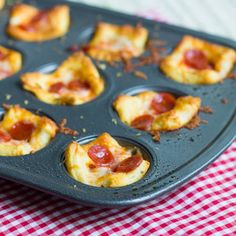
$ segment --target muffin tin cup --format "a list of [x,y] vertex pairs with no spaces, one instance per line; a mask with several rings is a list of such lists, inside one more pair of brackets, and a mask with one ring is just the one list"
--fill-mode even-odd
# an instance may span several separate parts
[[[5,24],[7,20],[7,14],[0,13],[1,44],[17,50],[23,53],[24,62],[22,70],[16,74],[0,82],[0,103],[18,104],[27,109],[34,111],[40,109],[43,115],[46,115],[57,123],[66,117],[68,122],[67,126],[80,132],[76,137],[67,136],[59,133],[46,147],[33,154],[16,157],[1,157],[0,176],[52,194],[56,195],[83,205],[102,207],[126,207],[142,203],[157,197],[172,190],[194,176],[216,159],[235,138],[235,130],[236,116],[235,112],[236,88],[236,82],[231,79],[225,80],[223,84],[219,84],[206,86],[181,84],[167,78],[156,65],[145,66],[139,69],[148,75],[148,80],[143,80],[130,73],[123,72],[121,62],[115,68],[102,61],[98,64],[106,64],[106,68],[102,69],[98,67],[99,71],[105,82],[105,91],[99,96],[90,102],[81,105],[71,106],[51,105],[40,101],[30,92],[23,90],[19,77],[22,73],[34,71],[51,72],[64,60],[69,56],[68,47],[74,44],[83,44],[88,42],[92,36],[98,21],[103,21],[116,24],[128,24],[135,25],[140,22],[150,31],[150,38],[158,38],[165,41],[168,52],[174,47],[184,35],[188,34],[231,47],[236,49],[236,45],[234,41],[170,25],[110,11],[68,1],[36,1],[37,7],[49,7],[59,3],[64,3],[70,6],[71,14],[71,24],[69,32],[62,38],[40,43],[29,43],[10,39],[5,33]],[[121,145],[131,144],[139,147],[150,162],[150,168],[142,179],[130,185],[117,188],[102,188],[90,186],[76,181],[68,174],[64,165],[64,154],[66,146],[73,140],[82,143],[93,139],[103,132],[107,132],[119,141]],[[148,90],[171,92],[177,96],[188,95],[201,97],[203,106],[207,105],[213,108],[213,114],[200,113],[200,117],[209,122],[193,130],[183,129],[172,132],[162,133],[160,142],[155,142],[148,133],[131,128],[121,122],[117,114],[112,107],[112,103],[118,95],[124,93],[132,95]],[[220,101],[225,98],[229,101],[226,105]],[[10,99],[6,99],[8,94],[12,95]],[[30,1],[23,1],[30,4],[34,4]]]

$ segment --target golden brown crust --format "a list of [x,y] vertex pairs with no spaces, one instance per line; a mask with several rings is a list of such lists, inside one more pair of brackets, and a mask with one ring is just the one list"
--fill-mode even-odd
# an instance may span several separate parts
[[[166,75],[177,82],[189,84],[214,84],[219,82],[223,80],[229,73],[233,67],[236,57],[236,53],[233,49],[212,43],[187,35],[182,38],[182,39],[173,52],[162,60],[160,66]],[[183,61],[183,56],[185,51],[190,49],[195,49],[203,51],[206,56],[211,63],[214,64],[214,69],[196,70],[185,65]]]
[[[91,60],[81,52],[76,52],[69,57],[58,67],[56,71],[51,74],[44,74],[37,72],[27,73],[22,75],[21,78],[23,85],[24,89],[30,91],[36,95],[41,101],[51,104],[59,104],[76,105],[84,103],[92,100],[98,96],[104,89],[104,81],[100,76],[96,68],[93,64]],[[90,85],[90,90],[85,94],[74,91],[69,90],[62,94],[53,93],[49,91],[50,86],[58,82],[68,83],[73,80],[77,80],[85,82]]]
[[0,10],[4,7],[5,3],[5,0],[0,0]]
[[176,99],[176,103],[173,109],[167,112],[161,114],[156,117],[152,125],[152,130],[165,131],[171,131],[179,129],[183,127],[191,121],[194,116],[198,113],[200,107],[201,99],[198,97],[185,96],[187,97],[180,97]]
[[119,116],[122,122],[126,123],[127,125],[131,126],[132,121],[136,118],[142,115],[147,114],[153,115],[155,118],[152,124],[150,131],[169,131],[176,130],[183,127],[196,115],[200,108],[201,100],[199,97],[186,96],[177,98],[174,108],[171,110],[158,115],[155,115],[150,108],[150,104],[153,98],[156,96],[157,92],[151,91],[146,91],[133,96],[127,95],[121,95],[114,101],[113,105]]
[[47,145],[51,140],[51,139],[55,137],[57,129],[57,125],[50,119],[44,116],[40,116],[36,115],[25,109],[17,105],[13,105],[5,113],[3,119],[0,123],[0,129],[4,131],[8,132],[14,124],[20,121],[29,121],[34,124],[36,128],[33,132],[29,141],[20,141],[12,139],[7,142],[0,142],[0,156],[15,156],[24,155],[35,152],[41,149]]
[[14,38],[25,41],[43,41],[52,39],[63,36],[68,31],[70,22],[69,7],[65,5],[57,5],[47,10],[47,22],[41,26],[37,27],[37,30],[31,31],[33,32],[28,31],[21,27],[21,26],[29,23],[32,19],[34,17],[40,12],[40,10],[30,5],[24,4],[16,4],[12,9],[9,23],[7,27],[7,33]]
[[87,46],[88,47],[87,51],[90,56],[98,60],[114,61],[118,61],[124,58],[129,58],[136,57],[142,54],[145,49],[145,45],[148,37],[148,31],[144,27],[138,26],[135,27],[128,25],[119,26],[102,22],[98,24],[93,38]]
[[139,180],[144,176],[148,169],[150,164],[148,161],[144,160],[142,162],[136,169],[127,173],[118,172],[114,172],[109,168],[103,167],[99,167],[91,169],[89,166],[94,164],[87,154],[88,149],[93,145],[100,145],[104,146],[109,149],[116,158],[118,158],[118,161],[121,161],[131,156],[131,151],[126,148],[122,147],[118,142],[107,133],[103,133],[97,138],[91,142],[85,145],[81,145],[76,142],[72,142],[67,146],[65,154],[65,164],[70,175],[75,179],[83,183],[94,186],[101,187],[119,187],[131,184]]
[[20,70],[22,66],[22,57],[20,53],[14,50],[7,48],[4,47],[0,45],[0,54],[4,56],[2,57],[4,58],[0,59],[0,80],[10,76]]

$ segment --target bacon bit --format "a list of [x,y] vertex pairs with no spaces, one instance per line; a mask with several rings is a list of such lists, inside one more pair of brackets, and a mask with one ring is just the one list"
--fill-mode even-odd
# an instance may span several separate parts
[[74,44],[72,45],[67,49],[72,52],[76,52],[80,50],[80,46],[78,44]]
[[123,68],[125,72],[132,72],[134,70],[135,66],[130,59],[128,59],[124,56],[122,56],[122,61],[124,65],[124,68]]
[[154,141],[159,142],[160,142],[161,135],[159,131],[150,131],[150,135],[151,134]]
[[190,122],[184,126],[185,128],[189,129],[193,130],[192,129],[196,128],[200,125],[201,121],[201,118],[197,115],[195,116],[194,116]]
[[166,45],[167,42],[163,40],[155,39],[151,39],[150,41],[149,39],[149,44],[151,44],[153,46],[162,46]]
[[228,104],[229,101],[227,100],[229,99],[223,98],[221,99],[221,103],[226,104]]
[[69,127],[65,127],[65,126],[67,123],[67,119],[65,118],[59,123],[58,128],[59,126],[59,132],[64,134],[74,136],[78,135],[78,131],[73,130],[70,128]]
[[212,108],[208,106],[204,106],[200,108],[200,111],[205,113],[212,114],[213,112]]
[[108,61],[108,64],[113,67],[117,67],[117,63],[116,63],[113,61]]
[[142,79],[147,80],[148,78],[146,74],[141,71],[136,70],[132,73],[134,73],[134,75]]
[[234,72],[230,74],[229,77],[235,79],[236,79],[236,72]]
[[[12,105],[4,103],[3,102],[2,106],[5,110],[9,110],[12,106]],[[15,105],[18,106],[20,105]]]
[[146,65],[155,64],[159,64],[162,59],[161,52],[162,51],[166,50],[165,48],[161,48],[161,49],[156,47],[152,41],[149,41],[147,45],[147,48],[149,52],[149,55],[145,57],[141,57],[140,56],[139,61],[135,67],[138,67]]
[[83,45],[81,46],[81,50],[85,52],[85,53],[89,51],[90,48],[91,50],[92,46],[88,44]]

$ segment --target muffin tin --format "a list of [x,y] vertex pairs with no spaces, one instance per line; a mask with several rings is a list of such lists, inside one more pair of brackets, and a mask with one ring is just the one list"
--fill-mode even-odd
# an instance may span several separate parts
[[[177,83],[165,77],[155,64],[139,68],[148,76],[148,80],[143,80],[130,73],[123,72],[121,63],[116,67],[112,67],[106,64],[98,68],[105,81],[105,91],[96,99],[83,105],[73,106],[50,105],[40,101],[30,93],[22,89],[19,77],[22,73],[39,70],[45,72],[50,72],[62,61],[70,55],[66,49],[73,44],[83,44],[89,41],[94,31],[97,22],[102,21],[119,24],[129,24],[134,25],[140,22],[150,31],[150,38],[157,38],[165,41],[168,54],[184,35],[189,34],[216,43],[236,48],[236,42],[183,28],[110,11],[68,1],[60,1],[71,7],[71,26],[69,32],[63,38],[40,43],[29,43],[10,39],[5,33],[5,29],[8,19],[8,8],[0,12],[0,31],[1,35],[0,44],[20,51],[23,55],[23,67],[20,72],[0,82],[0,103],[19,104],[23,107],[34,111],[39,109],[43,113],[58,123],[65,117],[68,121],[68,126],[79,131],[79,135],[75,138],[58,133],[48,146],[33,154],[17,157],[1,157],[0,176],[84,205],[104,207],[122,207],[135,205],[150,200],[170,191],[193,177],[218,157],[235,138],[235,130],[236,118],[235,114],[236,88],[236,81],[232,79],[226,79],[223,84],[204,86],[188,85]],[[118,188],[101,188],[89,186],[76,181],[70,177],[64,166],[64,149],[73,140],[80,142],[87,142],[103,132],[108,132],[123,145],[136,145],[144,152],[144,156],[149,159],[151,164],[147,173],[143,179],[133,184]],[[213,114],[200,113],[200,117],[209,122],[193,130],[183,129],[174,132],[162,133],[160,143],[153,141],[151,136],[144,132],[130,128],[122,123],[116,113],[112,108],[112,103],[118,94],[123,93],[133,94],[149,89],[160,91],[168,91],[178,95],[187,94],[201,97],[203,105],[207,105],[213,108]],[[61,2],[41,0],[36,2],[24,1],[42,8],[48,7]],[[227,105],[222,102],[223,98],[228,100]],[[1,114],[5,113],[2,108]],[[99,61],[100,65],[105,63]]]

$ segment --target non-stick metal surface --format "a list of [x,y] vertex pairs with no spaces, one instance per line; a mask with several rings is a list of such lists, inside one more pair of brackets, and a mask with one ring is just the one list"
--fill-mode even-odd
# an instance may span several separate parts
[[[67,48],[73,44],[83,44],[89,41],[95,29],[96,24],[100,21],[118,24],[128,24],[135,25],[140,22],[149,30],[150,38],[157,38],[166,41],[167,52],[170,52],[184,35],[189,34],[216,43],[236,48],[236,42],[207,34],[119,13],[67,1],[62,1],[71,7],[71,26],[69,32],[62,38],[40,43],[31,43],[14,40],[5,35],[5,29],[8,19],[8,10],[0,11],[0,44],[18,50],[23,54],[24,62],[22,70],[18,73],[7,79],[0,81],[0,103],[20,104],[24,107],[35,111],[39,109],[44,114],[58,122],[66,117],[68,121],[68,126],[80,132],[77,138],[79,142],[86,142],[104,132],[108,132],[124,145],[136,145],[142,149],[146,158],[150,160],[151,166],[143,179],[133,184],[119,188],[101,188],[89,186],[76,181],[69,176],[63,163],[65,147],[72,141],[73,137],[58,134],[47,147],[33,154],[17,157],[0,157],[0,176],[67,199],[85,205],[105,207],[123,207],[138,204],[157,197],[175,188],[194,176],[217,158],[235,138],[236,118],[235,114],[236,94],[236,82],[232,79],[226,79],[223,84],[205,86],[187,85],[178,83],[169,79],[160,71],[156,65],[148,65],[140,69],[148,76],[148,80],[143,80],[130,73],[124,73],[121,64],[117,67],[107,65],[105,69],[99,70],[105,81],[105,91],[96,99],[83,105],[71,106],[50,105],[42,102],[29,92],[23,90],[19,79],[21,74],[30,71],[39,71],[50,72],[65,59],[69,56]],[[162,134],[160,143],[154,142],[151,136],[144,132],[133,129],[123,124],[112,107],[112,103],[117,96],[122,93],[134,94],[138,92],[150,89],[160,91],[168,91],[178,95],[186,95],[201,96],[202,104],[210,106],[213,110],[213,114],[200,113],[200,117],[209,122],[193,130],[183,129],[177,131]],[[60,1],[41,0],[36,2],[24,1],[42,8],[53,6]],[[223,98],[228,100],[227,104],[221,103]],[[9,93],[11,97],[9,101],[6,98]]]

